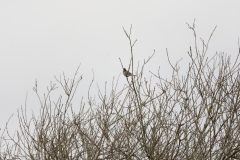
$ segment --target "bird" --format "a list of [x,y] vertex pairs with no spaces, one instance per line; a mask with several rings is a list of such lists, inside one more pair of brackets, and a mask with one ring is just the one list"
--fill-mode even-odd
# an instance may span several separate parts
[[128,71],[124,68],[123,69],[123,75],[126,77],[133,76],[137,76],[135,75],[134,75]]

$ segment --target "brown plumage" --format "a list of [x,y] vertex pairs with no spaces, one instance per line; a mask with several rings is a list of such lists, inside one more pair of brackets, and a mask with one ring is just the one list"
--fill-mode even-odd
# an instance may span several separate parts
[[135,75],[134,75],[128,71],[124,68],[123,69],[123,75],[126,77],[133,76],[137,76]]

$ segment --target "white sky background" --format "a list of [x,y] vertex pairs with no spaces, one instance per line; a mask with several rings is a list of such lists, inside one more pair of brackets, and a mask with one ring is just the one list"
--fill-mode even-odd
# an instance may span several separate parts
[[[235,58],[238,52],[238,37],[240,37],[240,2],[236,0],[226,1],[215,0],[209,1],[192,1],[188,0],[162,1],[133,1],[127,0],[115,1],[111,0],[107,1],[53,0],[43,0],[39,1],[29,0],[0,0],[0,84],[0,128],[4,128],[9,117],[14,113],[14,117],[11,123],[16,123],[17,114],[17,109],[24,105],[27,92],[28,94],[28,109],[38,111],[40,106],[36,96],[32,89],[36,79],[38,80],[38,84],[41,96],[46,92],[46,88],[50,81],[55,82],[54,75],[58,76],[60,73],[65,72],[68,77],[71,77],[80,63],[82,64],[78,73],[83,74],[83,80],[80,84],[76,97],[80,99],[83,96],[87,97],[87,90],[92,78],[92,68],[96,76],[93,91],[97,91],[96,82],[102,88],[107,80],[110,89],[110,85],[113,77],[118,77],[122,70],[119,58],[120,57],[124,65],[128,65],[130,56],[129,43],[123,31],[122,26],[129,30],[130,25],[133,24],[132,34],[133,38],[138,40],[134,48],[135,70],[137,66],[138,61],[142,62],[152,54],[155,48],[156,54],[150,63],[146,66],[146,77],[149,77],[149,70],[156,72],[161,65],[163,77],[168,75],[171,70],[167,64],[166,49],[167,47],[173,63],[182,58],[187,58],[187,53],[189,46],[193,44],[193,33],[187,28],[186,21],[191,25],[196,17],[196,29],[198,37],[207,40],[213,29],[217,24],[217,28],[211,41],[208,54],[211,56],[217,52],[225,52],[231,55]],[[122,75],[119,80],[119,89],[126,83],[126,79]],[[60,94],[60,88],[54,92]],[[97,95],[97,92],[92,92],[92,95]]]

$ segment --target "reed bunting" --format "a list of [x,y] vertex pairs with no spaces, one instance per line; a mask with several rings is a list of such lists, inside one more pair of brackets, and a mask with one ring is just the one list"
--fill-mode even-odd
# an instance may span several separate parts
[[123,69],[123,75],[126,77],[133,76],[137,76],[135,75],[134,75],[128,71],[124,68]]

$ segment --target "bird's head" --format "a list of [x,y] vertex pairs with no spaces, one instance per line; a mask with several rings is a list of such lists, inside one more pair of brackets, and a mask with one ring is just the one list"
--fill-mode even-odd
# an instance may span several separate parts
[[126,71],[125,67],[124,69],[123,67],[123,71]]

